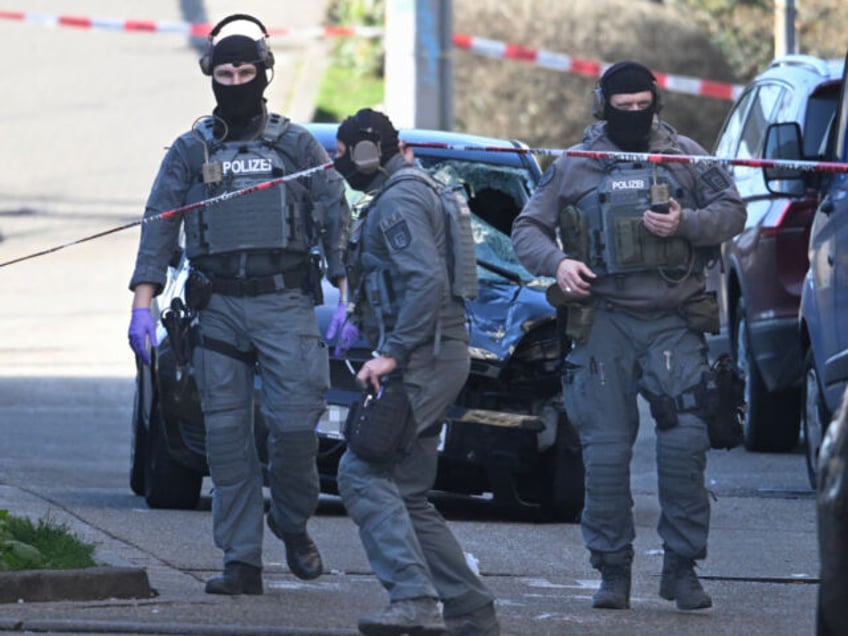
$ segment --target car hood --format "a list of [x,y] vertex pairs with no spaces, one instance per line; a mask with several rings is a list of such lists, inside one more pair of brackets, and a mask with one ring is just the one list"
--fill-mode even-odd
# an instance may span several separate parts
[[[478,298],[466,303],[469,325],[470,346],[473,357],[493,361],[506,361],[533,324],[555,318],[555,311],[545,298],[545,291],[550,281],[545,278],[526,283],[504,281],[480,280]],[[324,280],[324,304],[315,308],[321,334],[325,334],[334,310],[338,302],[338,290]],[[368,343],[361,339],[353,349],[369,350]]]

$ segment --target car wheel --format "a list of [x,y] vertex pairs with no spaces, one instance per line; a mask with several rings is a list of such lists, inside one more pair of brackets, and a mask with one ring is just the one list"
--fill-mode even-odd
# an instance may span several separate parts
[[811,349],[805,354],[804,366],[801,419],[804,433],[804,451],[809,482],[813,489],[817,488],[819,454],[822,442],[831,418],[823,399]]
[[745,389],[746,409],[743,425],[745,446],[747,450],[759,452],[788,452],[797,445],[800,428],[799,410],[800,406],[800,393],[795,389],[769,392],[758,370],[750,344],[744,301],[740,299],[737,305],[735,330],[735,357],[738,370],[745,379]]
[[147,505],[151,508],[176,509],[195,509],[199,501],[203,475],[198,472],[184,466],[175,461],[169,452],[159,409],[158,401],[154,394],[149,413],[149,427],[147,435],[147,441],[144,483],[144,494]]
[[136,387],[134,399],[131,434],[130,481],[130,487],[134,494],[141,496],[145,495],[145,480],[147,436],[151,399],[151,391],[152,383],[150,367],[143,365],[139,360],[137,364]]
[[543,494],[541,503],[542,513],[545,519],[560,522],[578,522],[584,503],[584,468],[579,438],[575,429],[568,421],[566,414],[562,413],[558,422],[556,441],[553,447],[544,453],[542,463],[542,478],[546,481],[541,490]]

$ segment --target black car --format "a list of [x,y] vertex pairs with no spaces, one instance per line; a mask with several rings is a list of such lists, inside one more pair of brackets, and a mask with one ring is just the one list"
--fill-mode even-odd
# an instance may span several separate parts
[[[556,311],[547,303],[544,292],[552,280],[532,277],[516,260],[509,237],[510,227],[541,175],[535,159],[525,152],[500,152],[485,148],[527,148],[517,142],[436,131],[401,130],[402,140],[449,145],[458,149],[416,148],[416,158],[428,169],[450,170],[464,185],[473,215],[479,283],[478,299],[467,302],[472,363],[469,379],[442,426],[436,490],[463,495],[491,495],[495,509],[505,515],[563,521],[576,521],[583,505],[583,467],[578,437],[568,420],[561,399],[562,330]],[[186,319],[181,298],[189,264],[183,253],[175,253],[167,284],[154,309],[160,316],[157,333],[159,342],[150,366],[139,365],[132,426],[133,436],[130,485],[153,508],[194,508],[198,503],[203,475],[209,474],[205,459],[204,426],[196,386],[185,359],[185,343],[168,323]],[[328,407],[318,426],[320,445],[318,461],[322,492],[336,493],[336,469],[345,445],[341,430],[349,405],[360,395],[353,373],[371,352],[361,341],[343,359],[331,356],[331,387],[327,395]],[[315,309],[323,334],[338,300],[338,291],[324,281],[324,303]],[[335,124],[307,125],[332,155],[335,147]],[[254,421],[256,442],[263,465],[267,462],[266,429],[257,404]]]

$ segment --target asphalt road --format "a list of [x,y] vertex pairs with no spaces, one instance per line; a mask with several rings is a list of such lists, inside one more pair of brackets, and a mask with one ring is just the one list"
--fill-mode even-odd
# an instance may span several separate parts
[[[0,268],[0,375],[131,375],[135,369],[125,341],[131,296],[127,288],[138,240],[137,223],[166,146],[215,106],[209,79],[200,72],[197,61],[205,44],[180,35],[46,26],[41,23],[0,20],[0,43],[7,56],[8,70],[0,75],[0,140],[0,264],[42,252],[51,253]],[[300,122],[310,120],[330,41],[297,35],[299,28],[321,25],[324,2],[296,2],[281,0],[128,0],[118,3],[101,0],[0,0],[0,10],[25,11],[30,14],[214,23],[231,13],[244,12],[257,16],[269,29],[289,27],[294,35],[269,39],[276,60],[274,77],[266,93],[269,108]],[[106,235],[90,241],[77,242],[102,233]]]
[[[0,110],[0,263],[42,251],[53,252],[0,269],[0,509],[65,522],[115,562],[144,567],[158,596],[148,600],[0,604],[0,631],[88,634],[353,634],[357,615],[381,609],[387,598],[369,571],[355,529],[336,498],[326,497],[311,527],[330,571],[315,582],[299,582],[285,568],[281,544],[267,537],[264,597],[215,598],[203,594],[203,581],[220,569],[220,555],[212,542],[208,497],[196,511],[152,511],[128,489],[128,466],[133,360],[125,340],[131,298],[126,286],[133,265],[137,227],[66,247],[62,246],[138,219],[165,145],[212,106],[208,80],[197,71],[197,50],[181,36],[82,30],[0,21],[0,42],[9,55],[0,83],[3,106]],[[590,610],[590,599],[599,579],[589,566],[577,525],[510,522],[493,518],[485,500],[439,500],[452,526],[497,596],[505,634],[740,634],[777,636],[813,633],[818,562],[813,494],[807,486],[802,454],[756,455],[740,450],[711,453],[708,476],[715,495],[710,553],[700,572],[717,607],[704,615],[683,615],[657,596],[661,555],[655,528],[658,516],[650,426],[646,425],[638,444],[633,476],[637,536],[633,609],[624,613]],[[2,0],[0,9],[59,14],[198,21],[215,20],[237,9],[256,13],[270,26],[316,25],[320,3],[132,0],[117,3],[77,0],[72,7],[62,0]],[[308,118],[321,63],[321,42],[273,42],[278,67],[271,106],[297,119]]]
[[[109,562],[145,568],[157,596],[153,599],[0,604],[0,630],[42,628],[50,633],[263,634],[308,634],[353,633],[357,615],[381,609],[386,600],[364,557],[355,528],[336,497],[325,496],[309,527],[322,551],[328,573],[313,582],[297,581],[285,566],[281,544],[272,537],[265,537],[265,596],[237,598],[210,597],[203,592],[204,581],[219,570],[221,555],[212,542],[208,495],[194,511],[149,510],[128,488],[128,466],[132,380],[118,377],[0,377],[0,508],[38,518],[46,515],[69,526],[82,537],[96,543]],[[645,426],[638,440],[632,478],[637,534],[632,611],[592,611],[589,599],[599,583],[597,573],[589,567],[578,526],[571,524],[538,524],[497,519],[484,499],[439,498],[439,504],[466,551],[476,559],[485,581],[495,591],[505,634],[640,634],[793,636],[813,633],[817,571],[815,501],[805,482],[803,456],[799,453],[780,455],[749,454],[742,450],[710,452],[708,478],[715,495],[709,557],[699,571],[716,604],[714,610],[696,615],[679,612],[657,596],[662,547],[654,529],[658,520],[651,426]]]

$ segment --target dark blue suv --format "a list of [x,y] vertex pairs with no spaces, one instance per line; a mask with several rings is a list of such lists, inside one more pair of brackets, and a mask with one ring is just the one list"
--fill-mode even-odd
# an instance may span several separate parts
[[[848,172],[809,171],[801,172],[783,169],[765,169],[766,183],[772,191],[783,192],[801,189],[813,192],[818,204],[811,227],[808,252],[809,268],[803,281],[799,318],[801,357],[803,365],[803,381],[801,389],[801,419],[810,484],[816,488],[819,453],[824,433],[839,404],[848,379]],[[786,123],[770,127],[767,134],[767,157],[791,160],[805,159],[848,164],[848,96],[846,92],[846,79],[843,73],[839,99],[832,115],[821,148],[811,156],[807,151],[808,141],[796,124]]]

